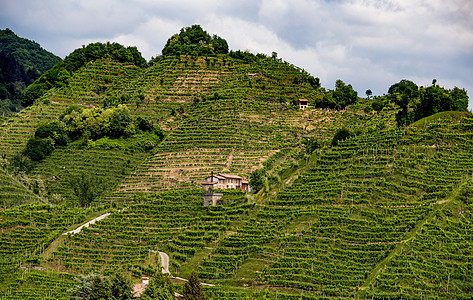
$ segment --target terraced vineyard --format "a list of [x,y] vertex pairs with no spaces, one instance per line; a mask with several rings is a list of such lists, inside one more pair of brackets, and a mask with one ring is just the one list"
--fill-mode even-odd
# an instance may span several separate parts
[[[379,298],[392,297],[413,297],[420,294],[433,296],[446,293],[449,298],[463,297],[469,286],[468,268],[460,267],[463,262],[468,263],[472,252],[469,248],[456,257],[459,261],[440,262],[442,266],[447,265],[440,274],[452,273],[458,264],[455,288],[447,289],[448,281],[441,280],[437,275],[432,278],[426,277],[418,263],[415,249],[430,249],[426,240],[436,241],[440,238],[427,236],[431,230],[446,231],[444,235],[454,234],[448,224],[452,222],[461,228],[468,228],[469,222],[461,226],[467,219],[461,215],[469,212],[469,207],[455,200],[458,186],[470,178],[473,171],[471,132],[459,132],[451,129],[469,125],[472,120],[465,117],[460,125],[452,125],[447,122],[432,123],[426,131],[412,130],[397,132],[382,132],[369,138],[363,137],[353,138],[326,152],[321,153],[308,173],[301,177],[291,186],[280,192],[275,200],[270,199],[268,205],[278,207],[311,207],[313,211],[306,229],[298,233],[289,235],[279,240],[279,257],[265,272],[265,278],[272,285],[315,291],[318,297],[335,296],[352,297],[357,294],[374,295]],[[431,261],[427,266],[438,265],[440,259],[424,254],[421,261]],[[438,250],[444,242],[449,250],[456,242],[452,238],[439,241]],[[456,214],[447,214],[453,220],[442,220],[445,212],[452,211],[444,205],[456,207]],[[468,234],[461,237],[466,246],[472,241]],[[440,217],[443,226],[431,221]],[[409,270],[419,273],[417,281]],[[400,273],[396,267],[404,267]],[[434,282],[442,286],[433,287]]]
[[[71,271],[78,271],[85,273],[96,270],[114,269],[118,263],[128,270],[140,273],[148,263],[156,264],[150,259],[158,249],[173,253],[172,257],[180,262],[185,261],[210,243],[214,242],[229,227],[233,220],[246,214],[255,204],[246,204],[243,198],[224,208],[218,207],[208,209],[202,205],[201,193],[197,190],[190,190],[186,192],[173,192],[161,193],[149,198],[136,198],[132,200],[136,203],[119,212],[114,213],[106,219],[86,229],[80,234],[67,237],[63,245],[56,250],[48,260],[59,267]],[[172,272],[179,268],[179,263],[174,262]]]
[[112,149],[108,150],[104,149],[69,149],[68,148],[55,150],[52,155],[39,164],[31,173],[44,179],[46,188],[50,195],[55,195],[63,199],[71,200],[67,202],[74,204],[77,197],[74,193],[71,181],[83,174],[89,174],[92,178],[96,179],[101,189],[101,195],[105,196],[113,191],[121,180],[123,180],[130,171],[140,162],[144,155],[143,153],[133,153]]
[[[312,86],[306,72],[285,62],[261,56],[249,62],[223,55],[201,57],[183,56],[157,58],[142,68],[105,59],[91,62],[72,75],[67,84],[50,90],[32,106],[3,122],[0,128],[0,152],[3,158],[0,173],[0,299],[68,299],[67,291],[74,283],[76,275],[94,272],[111,273],[121,267],[137,281],[143,275],[152,275],[158,268],[157,251],[164,251],[170,255],[171,274],[186,277],[195,269],[204,282],[216,284],[205,288],[210,299],[266,299],[431,298],[464,299],[472,296],[472,230],[473,119],[469,113],[449,113],[431,117],[401,130],[395,124],[396,107],[391,103],[379,112],[371,111],[371,100],[363,99],[341,111],[311,108],[302,112],[292,105],[295,99],[304,98],[312,102],[327,95],[327,91]],[[85,107],[100,107],[127,104],[133,118],[141,117],[164,129],[166,136],[162,141],[145,151],[123,146],[129,142],[124,138],[71,143],[57,148],[45,160],[35,163],[30,173],[11,172],[10,159],[22,151],[39,124],[54,121],[73,104]],[[211,172],[237,174],[248,179],[253,171],[264,167],[268,173],[262,190],[248,195],[227,191],[217,207],[204,207],[200,183]],[[88,208],[80,208],[72,182],[81,173],[98,179],[101,193]],[[105,212],[111,213],[108,217],[74,235],[61,235]],[[335,132],[344,127],[350,129],[354,136],[329,147]],[[21,180],[44,182],[44,191],[30,190]],[[306,138],[316,139],[319,144],[312,153],[306,151]]]
[[59,274],[51,272],[46,272],[41,268],[36,267],[42,260],[42,256],[48,247],[58,236],[72,225],[83,222],[93,210],[73,209],[63,206],[52,206],[48,204],[26,204],[0,211],[0,226],[1,230],[0,241],[0,282],[1,286],[0,293],[0,299],[32,299],[39,297],[46,299],[56,299],[57,295],[61,299],[65,299],[67,289],[74,281],[74,276],[69,274]]
[[65,87],[48,91],[42,98],[38,100],[36,105],[27,108],[18,114],[15,115],[0,125],[0,153],[11,157],[23,150],[29,137],[33,134],[39,124],[57,120],[64,111],[73,104],[88,106],[94,106],[101,105],[104,99],[109,96],[118,94],[123,90],[125,83],[136,75],[139,67],[122,64],[107,60],[98,60],[79,71],[70,79],[69,84]]
[[5,170],[0,169],[0,204],[3,209],[16,205],[19,205],[27,203],[42,202],[46,201],[36,195],[31,191],[23,184],[4,171]]

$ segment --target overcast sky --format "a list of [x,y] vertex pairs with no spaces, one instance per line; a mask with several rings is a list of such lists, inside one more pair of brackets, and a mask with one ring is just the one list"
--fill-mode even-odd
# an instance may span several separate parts
[[133,0],[128,1],[92,0],[0,0],[0,28],[10,28],[18,35],[38,42],[44,48],[63,58],[75,49],[92,42],[109,41],[136,46],[147,60],[160,54],[168,38],[185,26],[199,24],[208,32],[225,38],[233,50],[249,50],[254,53],[264,53],[270,55],[274,50],[279,57],[304,69],[321,80],[322,86],[333,89],[336,79],[351,83],[360,96],[364,96],[367,89],[371,89],[376,96],[386,93],[391,84],[407,78],[419,85],[429,85],[435,77],[438,84],[450,89],[456,86],[467,89],[470,99],[470,110],[473,106],[473,0],[255,0],[202,0]]

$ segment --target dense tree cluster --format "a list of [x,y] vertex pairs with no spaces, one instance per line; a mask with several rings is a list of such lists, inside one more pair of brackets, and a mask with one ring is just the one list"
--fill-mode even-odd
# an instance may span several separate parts
[[66,125],[68,136],[72,138],[83,137],[95,140],[104,136],[115,137],[128,137],[134,134],[137,128],[130,115],[128,107],[121,104],[115,107],[105,109],[99,108],[92,108],[88,109],[77,106],[73,106],[60,116],[60,120]]
[[396,119],[398,126],[404,126],[423,118],[443,111],[467,111],[468,107],[468,96],[466,90],[455,87],[451,91],[437,85],[434,78],[432,85],[427,87],[418,87],[414,82],[404,79],[397,83],[392,85],[388,91],[388,99],[392,101],[400,107],[400,111],[396,115]]
[[216,35],[211,36],[198,25],[193,25],[189,27],[182,28],[179,34],[176,34],[169,38],[165,46],[162,51],[162,54],[166,56],[173,55],[183,55],[206,56],[210,56],[218,54],[227,54],[229,49],[226,40]]
[[34,161],[40,161],[49,155],[55,147],[62,146],[66,146],[70,140],[76,140],[81,139],[85,144],[89,140],[96,140],[103,137],[118,138],[127,138],[143,132],[148,132],[154,134],[159,141],[165,136],[161,128],[157,128],[146,119],[139,117],[135,120],[130,116],[129,110],[126,105],[117,105],[119,106],[104,109],[100,108],[84,108],[77,106],[72,106],[63,113],[58,121],[42,124],[37,129],[34,136],[28,140],[23,154]]
[[158,271],[152,279],[151,279],[149,284],[141,296],[141,299],[146,300],[171,300],[175,299],[174,296],[174,287],[170,279]]
[[255,62],[261,59],[265,59],[268,57],[267,56],[261,53],[256,54],[256,55],[248,51],[243,51],[239,50],[235,51],[231,50],[228,55],[234,59],[237,59],[247,63]]
[[183,288],[183,296],[185,300],[205,300],[206,298],[203,288],[200,282],[200,280],[197,274],[193,271],[189,279],[185,284]]
[[68,80],[73,73],[90,62],[100,59],[106,58],[123,63],[130,63],[143,68],[146,64],[146,61],[136,47],[125,47],[117,43],[109,43],[93,43],[75,50],[62,61],[57,64],[51,69],[46,72],[23,92],[21,103],[24,106],[29,106],[37,99],[43,95],[46,91],[54,87],[60,87],[68,84]]
[[261,190],[264,186],[266,172],[264,168],[260,169],[258,169],[254,171],[250,174],[250,179],[249,183],[253,190],[257,191]]
[[2,50],[13,55],[16,60],[23,66],[25,70],[32,69],[42,74],[53,67],[57,63],[62,60],[59,57],[45,50],[37,43],[33,41],[18,37],[12,30],[8,29],[0,30],[0,50]]
[[[356,103],[358,99],[358,95],[357,93],[350,84],[346,84],[341,80],[337,80],[335,86],[335,90],[327,92],[323,97],[315,102],[315,107],[322,108],[329,108],[338,110],[343,109],[349,105]],[[317,79],[316,84],[320,85],[320,83]]]
[[77,283],[75,287],[69,290],[70,300],[129,300],[133,299],[133,284],[132,279],[119,272],[108,277],[97,274],[92,274],[85,276],[81,276],[77,278]]
[[18,37],[14,32],[8,29],[0,30],[0,113],[6,113],[15,112],[21,109],[20,102],[22,93],[25,88],[36,80],[39,76],[59,62],[60,58],[49,52],[41,48],[40,45],[32,41]]

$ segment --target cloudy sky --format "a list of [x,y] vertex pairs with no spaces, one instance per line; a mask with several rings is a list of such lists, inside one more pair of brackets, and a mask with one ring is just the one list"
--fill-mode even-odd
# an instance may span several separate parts
[[0,0],[0,28],[10,28],[18,35],[38,42],[46,49],[63,58],[73,50],[91,42],[102,41],[113,41],[137,47],[146,59],[159,55],[168,38],[185,26],[199,24],[211,34],[216,34],[226,39],[231,49],[249,50],[254,53],[264,53],[270,55],[275,50],[279,57],[304,69],[320,79],[325,88],[334,88],[335,80],[340,79],[352,85],[362,97],[369,88],[376,96],[386,93],[390,85],[404,79],[411,79],[419,85],[429,85],[435,77],[440,85],[450,89],[456,86],[467,89],[470,99],[470,110],[473,108],[473,0],[229,0],[68,0]]

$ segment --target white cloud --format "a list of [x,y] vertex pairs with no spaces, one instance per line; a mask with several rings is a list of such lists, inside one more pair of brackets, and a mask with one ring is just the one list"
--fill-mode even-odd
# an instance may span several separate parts
[[169,20],[153,16],[136,28],[130,34],[119,35],[114,38],[115,41],[127,46],[136,46],[145,58],[149,60],[151,57],[155,57],[161,55],[161,51],[169,37],[178,32],[181,27],[188,25],[175,20]]

